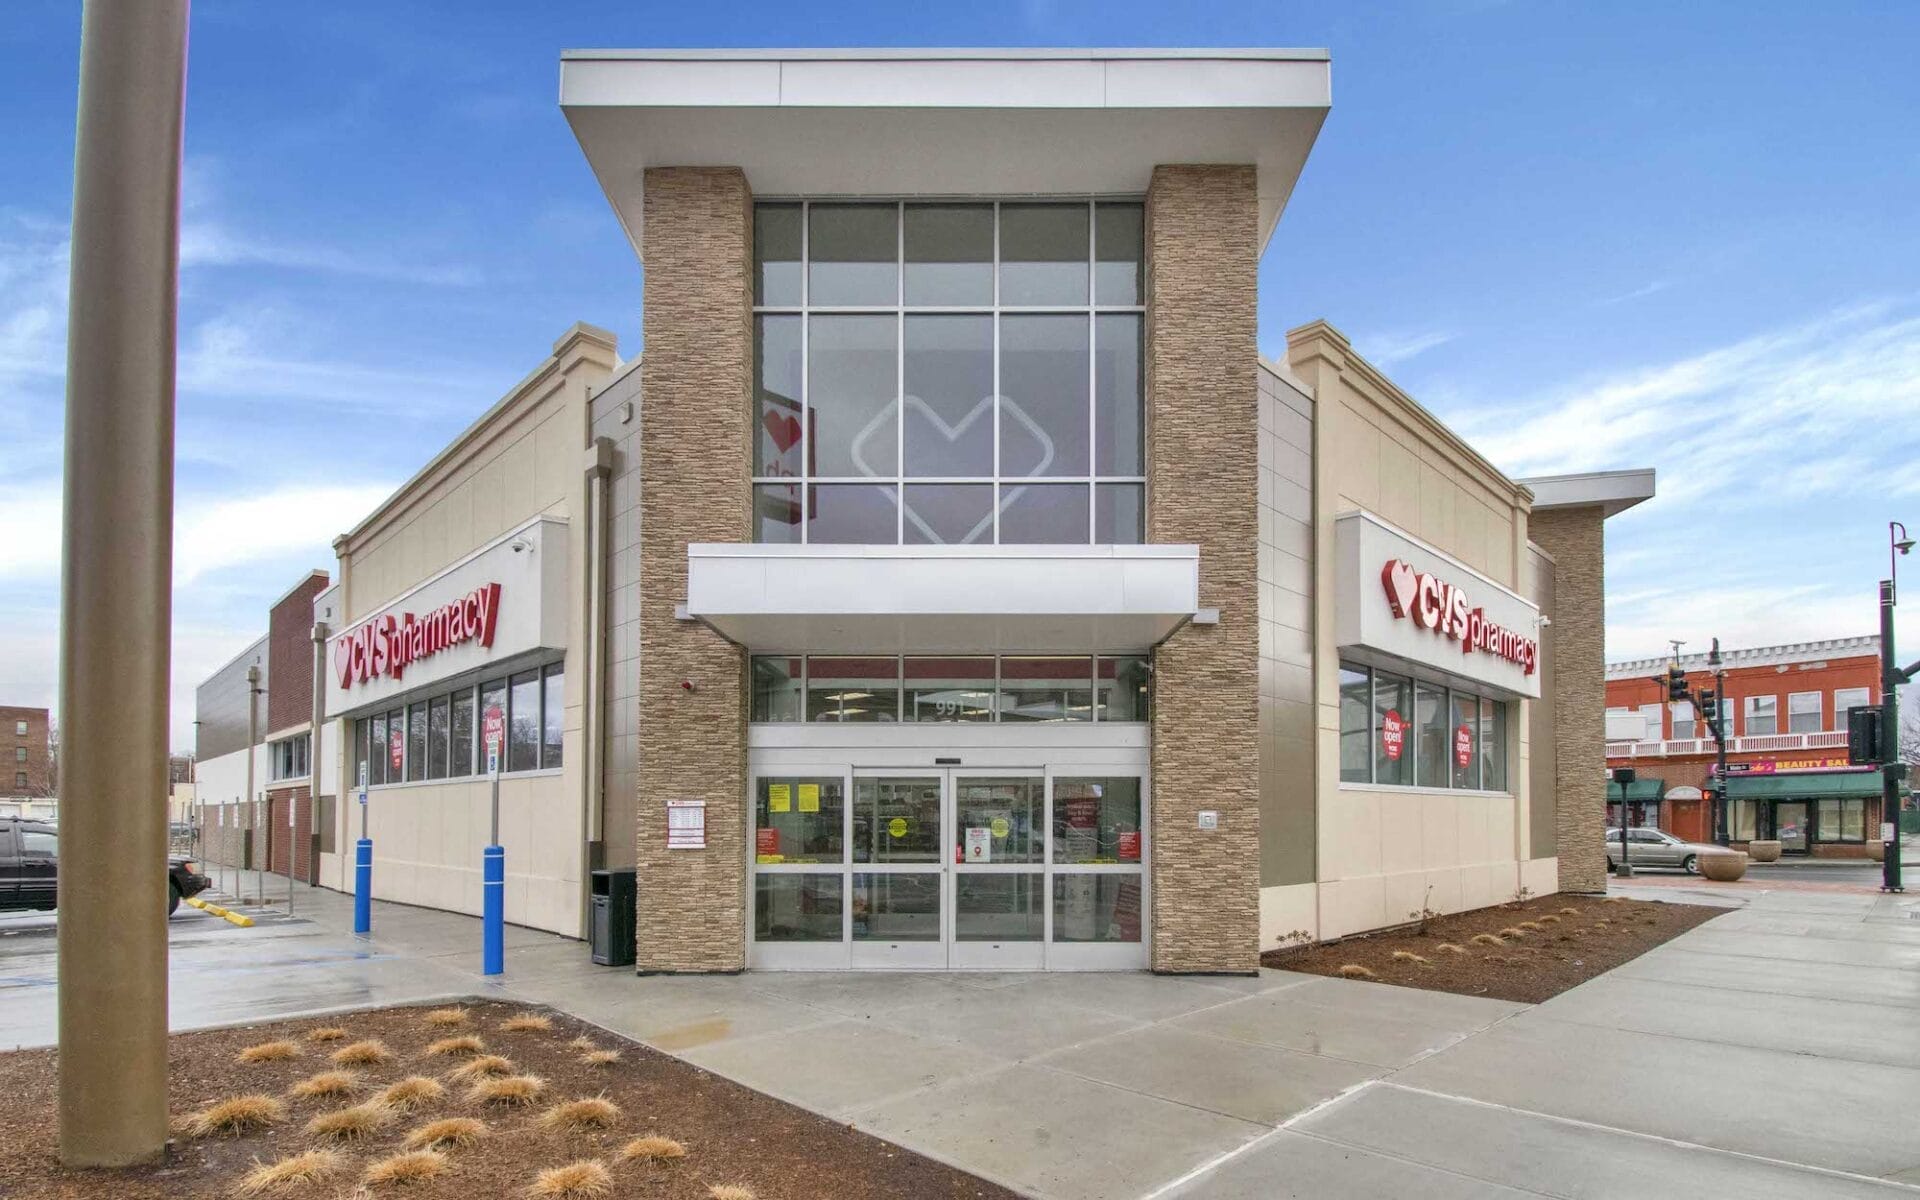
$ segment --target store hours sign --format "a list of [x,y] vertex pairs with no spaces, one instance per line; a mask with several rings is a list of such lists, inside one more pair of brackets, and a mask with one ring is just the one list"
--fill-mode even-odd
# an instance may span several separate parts
[[1336,519],[1335,639],[1342,651],[1371,651],[1361,657],[1385,668],[1426,667],[1450,677],[1482,683],[1513,697],[1537,698],[1540,694],[1539,608],[1514,591],[1368,513],[1352,511]]

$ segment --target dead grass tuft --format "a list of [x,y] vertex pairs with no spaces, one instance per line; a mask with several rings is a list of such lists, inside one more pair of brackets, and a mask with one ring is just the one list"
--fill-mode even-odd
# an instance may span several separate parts
[[1457,944],[1451,943],[1442,943],[1436,947],[1436,951],[1455,954],[1466,954],[1467,952],[1465,948]]
[[656,1135],[648,1135],[630,1140],[621,1149],[618,1156],[621,1161],[640,1161],[655,1162],[685,1158],[687,1151],[683,1144],[673,1139]]
[[568,1043],[570,1048],[583,1052],[597,1049],[597,1043],[590,1037],[582,1035],[573,1039]]
[[1352,979],[1373,979],[1377,978],[1374,972],[1362,964],[1354,963],[1342,964],[1336,972],[1340,977]]
[[375,1100],[317,1115],[306,1124],[306,1132],[312,1136],[343,1142],[356,1141],[373,1135],[391,1124],[394,1119],[393,1110]]
[[285,1119],[286,1111],[284,1104],[274,1097],[255,1094],[235,1097],[217,1103],[187,1118],[184,1127],[193,1138],[216,1135],[235,1136],[266,1127]]
[[545,1080],[533,1075],[510,1075],[483,1079],[473,1085],[468,1094],[469,1101],[508,1106],[529,1106],[539,1100],[546,1090]]
[[378,1098],[382,1104],[399,1112],[411,1112],[441,1099],[446,1095],[444,1086],[432,1078],[416,1075],[397,1081],[381,1092]]
[[463,1083],[491,1076],[511,1075],[515,1068],[511,1061],[502,1056],[489,1054],[474,1057],[449,1072],[448,1078],[457,1083]]
[[595,1067],[608,1066],[618,1063],[622,1056],[620,1051],[604,1049],[595,1049],[582,1054],[579,1061],[589,1066]]
[[405,1135],[404,1144],[408,1149],[460,1149],[472,1146],[486,1133],[487,1128],[483,1121],[466,1117],[455,1117],[436,1120],[416,1128]]
[[1581,910],[1575,907],[1561,907],[1558,911],[1561,915],[1574,916],[1581,915]]
[[342,1165],[341,1156],[329,1150],[312,1150],[283,1158],[271,1164],[257,1164],[237,1183],[236,1192],[242,1196],[256,1196],[282,1193],[327,1179],[338,1173]]
[[334,1063],[342,1065],[372,1065],[383,1064],[393,1059],[393,1053],[379,1040],[365,1040],[351,1044],[333,1052],[330,1057]]
[[1506,943],[1502,937],[1489,933],[1482,933],[1474,935],[1470,940],[1472,943],[1489,946],[1502,946]]
[[552,1020],[546,1016],[533,1014],[523,1014],[508,1019],[501,1024],[500,1028],[507,1032],[546,1032],[552,1030]]
[[484,1042],[478,1037],[471,1034],[437,1039],[427,1047],[426,1054],[437,1056],[460,1056],[481,1054],[485,1049]]
[[1543,927],[1539,922],[1533,921],[1525,921],[1518,923],[1517,928],[1531,932],[1537,932],[1541,931]]
[[425,1013],[422,1018],[425,1024],[439,1028],[453,1027],[467,1024],[468,1014],[464,1008],[452,1007],[434,1009]]
[[368,1186],[407,1185],[428,1181],[442,1174],[448,1168],[448,1159],[442,1154],[432,1149],[421,1149],[395,1154],[371,1163],[364,1172],[364,1181]]
[[709,1190],[709,1200],[756,1200],[755,1192],[743,1185],[729,1184],[712,1185]]
[[293,1041],[277,1040],[245,1047],[237,1057],[237,1061],[245,1064],[286,1061],[299,1057],[301,1053],[300,1047]]
[[1516,939],[1523,938],[1527,935],[1526,931],[1517,927],[1510,926],[1500,929],[1498,932],[1502,938],[1512,938]]
[[308,1032],[306,1039],[311,1042],[322,1043],[346,1040],[348,1035],[346,1030],[336,1027],[321,1027]]
[[602,1096],[572,1100],[556,1104],[541,1115],[540,1122],[544,1127],[572,1132],[612,1127],[620,1118],[620,1110],[617,1105]]
[[1403,949],[1393,951],[1391,957],[1396,960],[1410,962],[1418,964],[1425,964],[1429,962],[1428,958],[1415,952]]
[[549,1200],[564,1198],[605,1196],[612,1191],[612,1176],[602,1164],[594,1160],[582,1160],[559,1167],[542,1170],[527,1190],[529,1196]]
[[297,1082],[290,1087],[289,1094],[301,1098],[332,1098],[349,1094],[359,1085],[359,1077],[351,1072],[334,1070],[320,1072]]
[[1548,914],[1539,918],[1539,922],[1543,925],[1560,923],[1562,919],[1560,915]]

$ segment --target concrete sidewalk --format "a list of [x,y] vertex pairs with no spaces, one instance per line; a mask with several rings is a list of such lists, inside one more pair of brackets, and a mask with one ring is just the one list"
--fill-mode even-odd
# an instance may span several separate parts
[[[251,931],[214,922],[174,922],[174,1022],[181,1028],[470,994],[546,1002],[724,1075],[1038,1197],[1088,1197],[1654,1196],[1914,1196],[1892,1180],[1920,1181],[1920,1139],[1903,1109],[1920,1087],[1920,898],[1769,892],[1620,969],[1536,1007],[1277,972],[1244,979],[1159,978],[1145,975],[790,974],[654,979],[592,966],[579,942],[510,929],[507,975],[479,977],[477,921],[448,914],[379,904],[372,939],[353,938],[347,897],[302,890],[293,920],[267,912]],[[25,935],[0,942],[0,1043],[46,1044],[53,1034],[52,937]]]

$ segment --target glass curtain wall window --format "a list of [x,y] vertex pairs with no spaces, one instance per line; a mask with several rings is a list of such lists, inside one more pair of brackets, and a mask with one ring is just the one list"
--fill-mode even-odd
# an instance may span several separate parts
[[1509,703],[1463,689],[1449,688],[1363,665],[1342,662],[1339,669],[1341,783],[1507,792],[1509,788]]
[[[485,755],[481,740],[482,716],[489,707],[500,706],[508,727],[502,772],[558,769],[564,764],[564,665],[551,664],[416,700],[391,712],[355,719],[352,732],[352,770],[355,787],[364,766],[368,786],[469,777],[485,773]],[[274,745],[272,760],[276,772],[287,766],[294,779],[307,775],[306,734]]]
[[755,541],[777,543],[955,544],[1138,543],[1144,537],[1144,208],[1139,201],[771,202],[756,204],[754,231]]
[[841,723],[1050,723],[1073,722],[1142,723],[1150,717],[1150,657],[1143,655],[876,656],[756,655],[750,660],[752,723],[834,722]]

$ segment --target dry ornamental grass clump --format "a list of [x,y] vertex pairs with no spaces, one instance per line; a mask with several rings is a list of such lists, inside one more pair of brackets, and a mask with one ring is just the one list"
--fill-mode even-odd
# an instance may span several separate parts
[[1570,907],[1563,907],[1557,911],[1562,915],[1577,916],[1582,913],[1578,908],[1569,906]]
[[507,1032],[546,1032],[552,1030],[552,1023],[549,1017],[532,1014],[523,1014],[508,1019],[501,1024],[500,1028]]
[[363,1180],[370,1187],[408,1185],[428,1181],[444,1173],[448,1166],[448,1159],[442,1154],[432,1149],[421,1149],[395,1154],[371,1163],[366,1169]]
[[1554,914],[1548,914],[1539,918],[1539,922],[1543,925],[1560,923],[1562,919],[1561,916]]
[[428,1077],[415,1075],[398,1081],[381,1092],[378,1098],[381,1103],[397,1111],[411,1112],[445,1097],[445,1088],[438,1081]]
[[1453,943],[1442,943],[1435,948],[1440,952],[1465,955],[1467,952],[1464,947]]
[[372,1065],[383,1064],[394,1058],[392,1053],[380,1040],[364,1040],[351,1044],[333,1052],[330,1057],[334,1063],[342,1065]]
[[310,1031],[306,1036],[307,1041],[318,1043],[323,1043],[345,1040],[348,1036],[346,1030],[336,1027],[321,1027]]
[[423,1016],[423,1021],[429,1026],[445,1028],[463,1025],[468,1021],[467,1010],[460,1008],[440,1008],[426,1012]]
[[1375,973],[1363,965],[1356,963],[1348,963],[1338,967],[1337,974],[1342,977],[1352,979],[1376,979]]
[[612,1177],[603,1165],[593,1160],[583,1160],[559,1167],[542,1170],[527,1190],[528,1195],[543,1200],[563,1200],[567,1198],[604,1196],[612,1191]]
[[236,1184],[236,1192],[242,1196],[257,1196],[281,1193],[326,1180],[339,1173],[343,1161],[337,1153],[327,1150],[312,1150],[283,1158],[271,1164],[257,1164]]
[[1518,927],[1504,927],[1498,931],[1499,935],[1504,938],[1525,938],[1526,932]]
[[556,1104],[541,1115],[540,1122],[544,1127],[572,1132],[612,1127],[621,1116],[618,1106],[603,1097],[595,1097],[572,1100]]
[[301,1052],[299,1046],[292,1041],[278,1040],[245,1047],[237,1057],[238,1061],[246,1064],[286,1061],[299,1057]]
[[579,1061],[588,1066],[593,1067],[609,1066],[618,1063],[621,1059],[621,1052],[616,1050],[600,1049],[593,1049],[581,1055]]
[[335,1070],[320,1072],[297,1082],[290,1087],[289,1094],[301,1098],[332,1098],[349,1094],[359,1085],[359,1077],[350,1072]]
[[1472,943],[1489,946],[1502,946],[1506,943],[1501,937],[1490,933],[1481,933],[1475,935],[1470,939]]
[[580,1051],[591,1051],[597,1048],[597,1043],[590,1037],[582,1035],[573,1039],[567,1044],[570,1048]]
[[1524,921],[1517,924],[1517,928],[1531,932],[1537,932],[1542,929],[1542,925],[1535,921]]
[[1393,951],[1392,958],[1399,961],[1410,962],[1417,964],[1426,964],[1429,960],[1424,956],[1412,951],[1402,949]]
[[426,1149],[460,1149],[472,1146],[486,1133],[487,1125],[475,1118],[455,1117],[437,1120],[416,1128],[405,1135],[404,1144],[409,1150]]
[[756,1200],[755,1194],[744,1185],[730,1184],[721,1185],[712,1185],[709,1190],[710,1200]]
[[464,1035],[438,1039],[427,1047],[426,1053],[431,1056],[456,1056],[475,1055],[484,1052],[486,1046],[479,1037],[472,1035]]
[[491,1076],[510,1075],[514,1070],[514,1066],[510,1060],[498,1055],[481,1055],[472,1058],[450,1072],[447,1077],[457,1083],[463,1083]]
[[311,1136],[344,1142],[357,1141],[371,1136],[391,1124],[394,1119],[393,1111],[375,1100],[357,1105],[317,1115],[307,1122],[306,1131]]
[[187,1118],[184,1129],[193,1137],[205,1137],[215,1135],[235,1136],[266,1127],[285,1119],[286,1111],[284,1104],[274,1097],[256,1094],[236,1097],[217,1103]]
[[468,1094],[468,1099],[477,1102],[506,1106],[528,1106],[538,1101],[546,1091],[545,1081],[533,1075],[511,1075],[483,1079],[473,1085]]
[[625,1144],[619,1152],[619,1158],[623,1161],[659,1162],[684,1158],[687,1152],[683,1144],[673,1139],[657,1135],[646,1135],[632,1140]]

